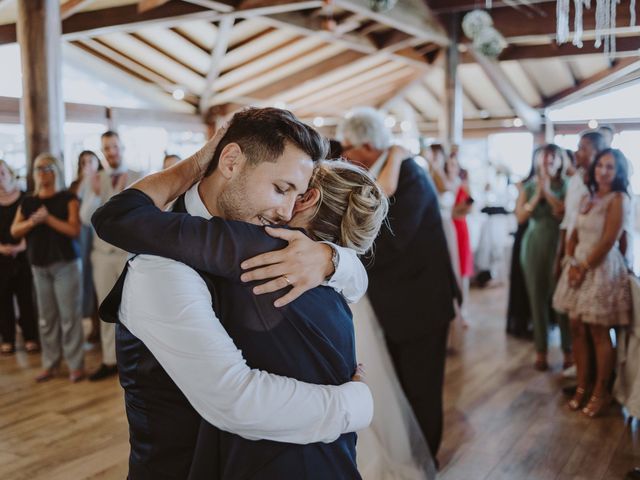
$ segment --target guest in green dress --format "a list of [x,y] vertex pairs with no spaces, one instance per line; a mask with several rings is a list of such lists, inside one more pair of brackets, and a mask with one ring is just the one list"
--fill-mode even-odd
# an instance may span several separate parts
[[[541,148],[534,164],[535,173],[524,185],[519,196],[516,208],[516,214],[519,224],[529,220],[528,226],[523,238],[520,257],[531,308],[536,356],[535,368],[542,371],[548,369],[547,357],[549,324],[551,319],[556,316],[550,305],[555,286],[553,271],[559,236],[559,225],[563,217],[566,186],[562,152],[560,148],[552,143]],[[565,364],[572,363],[571,346],[568,324],[565,317],[557,316],[557,320],[560,327],[562,348],[565,356]]]

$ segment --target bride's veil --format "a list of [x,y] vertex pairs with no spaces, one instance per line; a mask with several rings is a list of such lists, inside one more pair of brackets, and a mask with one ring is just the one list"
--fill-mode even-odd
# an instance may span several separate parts
[[374,417],[370,427],[358,433],[357,456],[359,470],[364,480],[431,480],[436,478],[436,469],[429,449],[416,418],[403,392],[391,361],[382,332],[369,301],[366,295],[361,301],[352,306],[356,336],[356,345],[358,362],[363,363],[366,371],[366,382],[370,388],[374,399]]

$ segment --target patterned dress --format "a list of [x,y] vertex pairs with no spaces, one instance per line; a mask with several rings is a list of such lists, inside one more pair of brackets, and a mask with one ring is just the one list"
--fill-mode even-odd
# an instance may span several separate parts
[[[572,288],[569,284],[569,263],[565,266],[556,289],[553,300],[555,309],[567,313],[573,318],[580,317],[584,323],[608,326],[626,325],[630,323],[631,297],[630,287],[625,259],[617,242],[601,262],[587,271],[583,283],[577,288]],[[578,262],[583,262],[601,239],[605,224],[608,206],[618,193],[612,192],[601,198],[596,198],[591,208],[586,213],[580,212],[576,225],[578,240],[574,255]],[[629,216],[630,203],[628,197],[623,195],[624,219]]]

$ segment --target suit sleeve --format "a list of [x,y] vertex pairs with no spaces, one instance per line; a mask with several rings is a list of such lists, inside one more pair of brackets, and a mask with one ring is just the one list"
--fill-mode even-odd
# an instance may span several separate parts
[[244,260],[264,252],[282,248],[287,244],[281,240],[270,237],[261,227],[241,222],[228,221],[215,217],[208,220],[184,213],[164,212],[156,207],[147,195],[137,189],[127,189],[113,197],[95,212],[92,218],[92,222],[98,236],[105,241],[130,253],[156,255],[179,261],[196,269],[206,271],[225,278],[236,279],[241,275],[240,263]]
[[423,221],[426,212],[425,203],[420,197],[425,194],[420,183],[429,179],[421,179],[421,167],[412,159],[408,159],[403,162],[398,188],[395,195],[390,200],[390,208],[388,216],[389,225],[383,225],[381,232],[375,243],[372,261],[367,262],[370,270],[381,268],[393,263],[400,256],[406,254],[405,249],[414,238]]

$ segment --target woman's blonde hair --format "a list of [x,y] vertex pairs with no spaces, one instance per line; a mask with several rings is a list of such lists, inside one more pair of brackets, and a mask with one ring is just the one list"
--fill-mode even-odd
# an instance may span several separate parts
[[[56,156],[51,153],[47,152],[43,152],[37,156],[34,160],[34,166],[38,161],[45,160],[49,161],[54,168],[56,177],[55,183],[57,191],[62,190],[64,187],[62,169],[58,160]],[[41,186],[38,183],[34,168],[33,174],[34,184],[35,185],[34,190],[37,194]]]
[[317,188],[320,193],[320,199],[315,212],[307,228],[310,234],[319,240],[328,241],[354,250],[359,254],[364,254],[371,248],[387,215],[388,209],[388,201],[385,195],[372,176],[362,168],[341,160],[318,162],[310,183],[310,188]]

